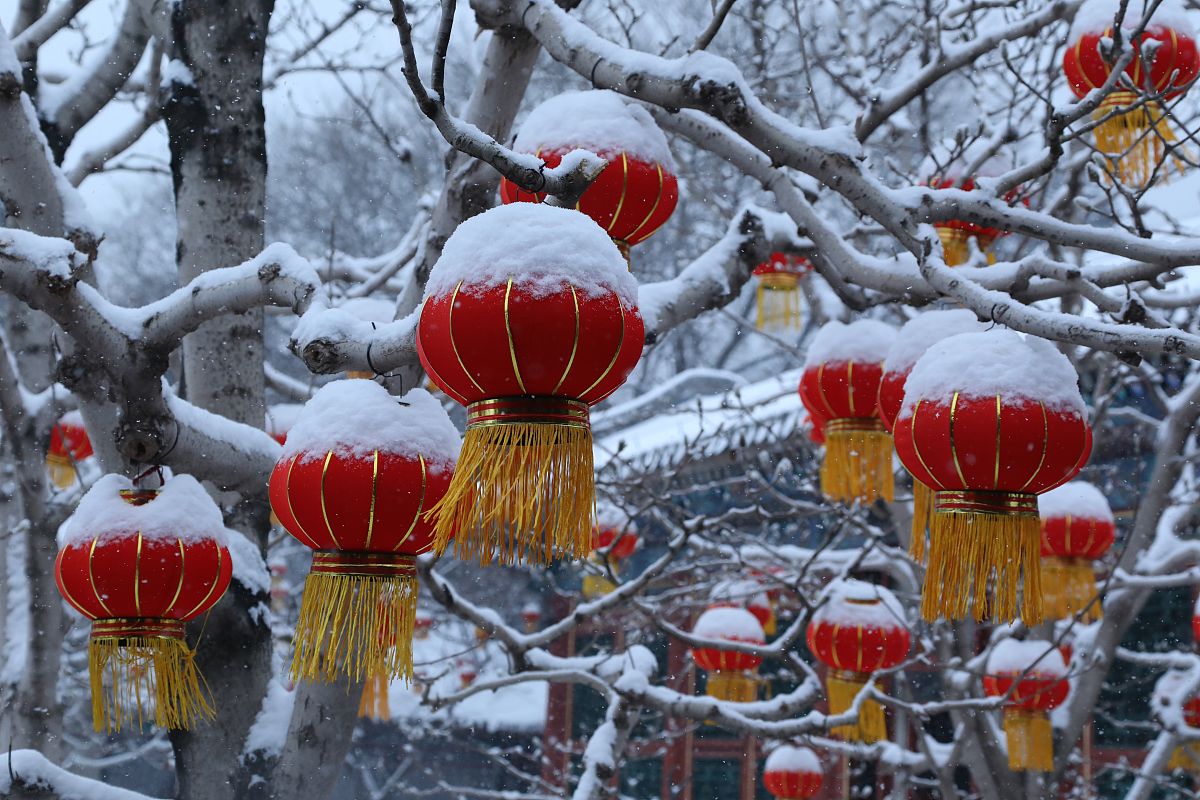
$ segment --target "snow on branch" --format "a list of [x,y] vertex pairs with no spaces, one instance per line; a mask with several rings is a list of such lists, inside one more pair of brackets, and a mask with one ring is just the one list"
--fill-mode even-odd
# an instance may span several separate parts
[[32,750],[14,750],[3,756],[7,762],[0,770],[0,795],[5,796],[19,792],[26,792],[33,796],[71,800],[82,798],[89,800],[155,800],[149,796],[136,792],[111,786],[101,781],[78,776],[54,764],[39,752]]

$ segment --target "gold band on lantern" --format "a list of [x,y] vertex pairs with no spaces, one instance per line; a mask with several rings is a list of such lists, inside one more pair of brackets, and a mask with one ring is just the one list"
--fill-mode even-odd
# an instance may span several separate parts
[[467,408],[467,429],[496,425],[517,424],[552,424],[590,430],[589,408],[587,403],[567,398],[536,396],[521,396],[490,399],[469,404]]
[[825,426],[826,435],[838,432],[887,432],[881,420],[875,417],[868,418],[838,418],[828,421]]
[[794,273],[768,273],[757,276],[758,280],[765,289],[776,291],[787,291],[796,289],[799,286],[800,276]]
[[312,573],[330,573],[334,574],[391,577],[416,577],[416,557],[402,554],[370,552],[331,551],[314,551],[311,570]]
[[940,513],[949,513],[994,514],[1008,516],[1020,516],[1039,517],[1037,494],[1014,492],[963,490],[943,490],[935,492],[935,512]]
[[180,639],[184,638],[184,624],[182,620],[151,618],[112,618],[94,620],[92,624],[91,639],[169,638]]

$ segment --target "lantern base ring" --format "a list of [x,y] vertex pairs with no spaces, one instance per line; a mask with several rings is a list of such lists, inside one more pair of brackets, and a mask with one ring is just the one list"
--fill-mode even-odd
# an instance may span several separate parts
[[589,407],[585,402],[562,397],[521,396],[489,399],[472,403],[467,406],[467,430],[492,425],[542,423],[590,430]]
[[946,514],[962,513],[1031,516],[1035,518],[1039,516],[1037,495],[1033,494],[1014,492],[959,490],[942,490],[935,493],[935,512]]
[[373,552],[334,551],[318,551],[313,554],[311,573],[333,573],[344,575],[416,577],[416,560],[413,556],[393,553]]

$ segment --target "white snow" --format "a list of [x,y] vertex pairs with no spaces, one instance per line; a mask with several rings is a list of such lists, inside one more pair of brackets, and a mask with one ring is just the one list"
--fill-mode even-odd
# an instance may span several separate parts
[[619,532],[636,534],[637,526],[629,517],[628,512],[613,504],[598,499],[596,506],[596,517],[598,530],[610,530]]
[[1110,522],[1114,521],[1114,516],[1108,501],[1102,492],[1092,484],[1082,481],[1073,481],[1038,496],[1040,516],[1044,519],[1069,516],[1076,518],[1101,520]]
[[715,584],[710,593],[710,601],[715,602],[727,602],[750,608],[770,608],[770,602],[763,588],[753,580],[726,580]]
[[895,338],[884,363],[884,372],[906,373],[931,345],[948,337],[963,333],[984,331],[987,327],[977,319],[973,312],[964,309],[930,311],[920,314],[904,324]]
[[360,320],[367,322],[386,323],[394,320],[396,308],[394,302],[372,297],[358,297],[345,300],[336,308]]
[[[1119,5],[1118,0],[1087,0],[1079,8],[1069,31],[1068,40],[1071,46],[1086,33],[1101,33],[1112,27]],[[1177,0],[1163,0],[1154,11],[1147,29],[1158,27],[1169,27],[1194,39],[1195,32],[1181,2]],[[1133,0],[1128,5],[1121,27],[1125,30],[1136,28],[1145,14],[1147,3],[1143,0]]]
[[244,756],[261,755],[269,758],[280,754],[286,741],[295,701],[295,691],[289,691],[277,677],[271,677],[259,711],[246,737],[243,752]]
[[13,790],[11,776],[16,775],[23,783],[44,788],[47,796],[68,800],[154,800],[150,796],[109,785],[101,781],[76,775],[54,764],[37,750],[13,750],[5,756],[5,766],[0,771],[0,796],[8,797]]
[[984,332],[959,334],[935,343],[916,362],[905,384],[905,395],[900,417],[907,417],[917,400],[949,401],[955,391],[968,398],[1000,396],[1006,400],[1021,398],[1033,402],[1041,401],[1049,409],[1086,415],[1086,408],[1077,386],[1078,376],[1070,361],[1053,344],[1035,337],[1024,337],[1012,331],[998,329]]
[[766,758],[763,768],[765,772],[818,773],[822,772],[821,762],[815,753],[809,748],[784,744],[775,748]]
[[753,615],[744,608],[732,607],[717,607],[708,609],[700,615],[692,632],[696,637],[711,639],[756,643],[765,643],[765,635],[761,625]]
[[847,324],[835,320],[824,324],[814,337],[807,350],[805,362],[805,369],[821,365],[854,361],[882,364],[886,358],[897,333],[893,326],[873,319],[863,319]]
[[906,627],[906,618],[903,607],[894,594],[885,587],[853,578],[844,578],[830,582],[823,592],[824,601],[813,614],[812,621],[829,623],[844,626],[857,626],[883,628]]
[[568,91],[546,100],[531,111],[518,130],[513,149],[528,153],[566,152],[576,149],[585,149],[610,159],[622,152],[639,160],[659,163],[672,172],[675,166],[666,138],[648,112],[640,106],[626,101],[621,95],[607,90]]
[[59,279],[65,280],[69,278],[76,267],[81,265],[81,256],[70,241],[62,238],[41,236],[18,229],[4,228],[0,232],[0,247],[15,259],[21,259],[30,263],[35,272],[44,273]]
[[320,388],[308,402],[288,434],[282,458],[304,453],[306,461],[322,457],[330,450],[345,456],[361,456],[378,451],[415,459],[422,455],[431,469],[440,470],[451,466],[456,462],[462,439],[439,402],[423,389],[413,389],[401,398],[394,397],[382,386],[372,381],[351,379],[331,382]]
[[174,84],[186,86],[194,86],[194,77],[190,69],[182,60],[176,59],[170,59],[162,71],[162,82],[169,84]]
[[305,405],[297,403],[274,404],[267,410],[265,427],[267,432],[273,436],[281,436],[286,437],[303,411]]
[[22,70],[9,36],[4,32],[2,32],[2,25],[0,25],[0,73],[10,73],[19,80],[22,74]]
[[133,481],[116,474],[109,474],[98,479],[80,501],[75,511],[59,529],[58,542],[60,548],[98,536],[102,540],[109,536],[134,534],[140,532],[145,539],[180,539],[186,542],[195,542],[212,539],[222,544],[228,544],[221,510],[196,479],[189,475],[177,475],[167,479],[155,499],[143,505],[134,505],[121,498],[119,491],[134,489]]
[[248,537],[236,530],[226,529],[224,541],[231,555],[232,578],[253,593],[267,594],[270,590],[270,573],[257,546]]
[[545,296],[561,290],[569,282],[577,291],[590,296],[602,296],[610,292],[616,293],[626,306],[636,306],[638,286],[620,251],[600,226],[580,212],[539,203],[514,203],[493,208],[462,223],[448,239],[438,260],[431,271],[425,291],[425,298],[451,294],[461,280],[463,292],[477,292],[506,284],[509,278],[535,296]]
[[1062,677],[1067,676],[1067,669],[1060,650],[1049,642],[1043,641],[1023,641],[1011,638],[1006,638],[995,644],[987,660],[986,672],[990,675],[1020,675],[1028,671],[1031,676]]

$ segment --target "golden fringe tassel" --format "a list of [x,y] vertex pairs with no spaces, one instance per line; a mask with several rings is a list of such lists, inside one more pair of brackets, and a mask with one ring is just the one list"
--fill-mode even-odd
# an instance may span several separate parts
[[[858,721],[854,724],[834,727],[831,731],[832,736],[848,741],[855,741],[869,744],[887,739],[886,719],[883,707],[876,701],[867,698],[860,707]],[[829,715],[841,714],[849,710],[865,684],[868,676],[843,671],[831,670],[826,677],[826,691],[829,703]]]
[[[1092,115],[1099,122],[1093,129],[1098,149],[1108,157],[1112,169],[1124,185],[1134,188],[1143,188],[1149,184],[1152,175],[1165,158],[1165,144],[1176,142],[1176,136],[1168,122],[1165,110],[1158,102],[1154,101],[1123,111],[1121,109],[1134,104],[1137,100],[1132,92],[1113,92]],[[1185,165],[1181,159],[1175,158],[1172,165],[1176,171],[1182,173]],[[1166,169],[1160,175],[1166,181]]]
[[767,637],[772,637],[776,635],[778,628],[778,623],[776,610],[773,603],[772,603],[769,609],[769,614],[766,622],[762,625],[764,633]]
[[799,277],[795,275],[779,273],[759,276],[756,292],[756,328],[761,329],[783,329],[798,330],[801,326],[801,319]]
[[758,699],[758,679],[755,674],[741,671],[715,671],[708,673],[706,680],[706,695],[719,700],[737,702],[752,702]]
[[825,456],[820,469],[821,492],[827,497],[835,501],[872,503],[881,498],[891,502],[894,495],[894,478],[892,466],[892,436],[884,430],[879,419],[835,419],[826,424]]
[[923,564],[925,559],[928,530],[934,515],[934,494],[930,488],[914,478],[913,483],[913,513],[909,551],[910,556],[918,563]]
[[75,484],[77,472],[72,461],[68,456],[49,454],[46,460],[47,466],[52,483],[60,490],[65,490]]
[[153,724],[170,729],[187,729],[195,722],[215,718],[206,686],[194,662],[194,652],[181,637],[157,636],[101,636],[90,638],[88,652],[94,729],[98,732],[115,732],[131,724],[141,728],[148,721],[150,713],[148,705],[153,699]]
[[377,672],[368,676],[364,686],[357,717],[371,719],[375,721],[387,721],[391,718],[389,703],[389,679],[386,674]]
[[1200,772],[1200,743],[1192,742],[1176,748],[1171,755],[1168,766],[1168,771],[1184,771],[1195,774]]
[[1053,741],[1051,724],[1048,716],[1042,712],[1019,709],[1005,709],[1003,717],[1006,736],[1010,771],[1031,771],[1048,772],[1053,769]]
[[937,226],[936,228],[943,245],[945,263],[951,267],[959,266],[968,263],[971,257],[971,253],[969,240],[974,237],[978,248],[985,256],[989,265],[995,264],[996,259],[989,249],[995,240],[994,236],[972,233],[957,227]]
[[1046,615],[1048,619],[1071,619],[1079,612],[1081,622],[1089,623],[1102,618],[1102,606],[1100,602],[1092,602],[1097,593],[1093,569],[1090,559],[1046,557],[1042,560],[1043,576],[1043,602]]

